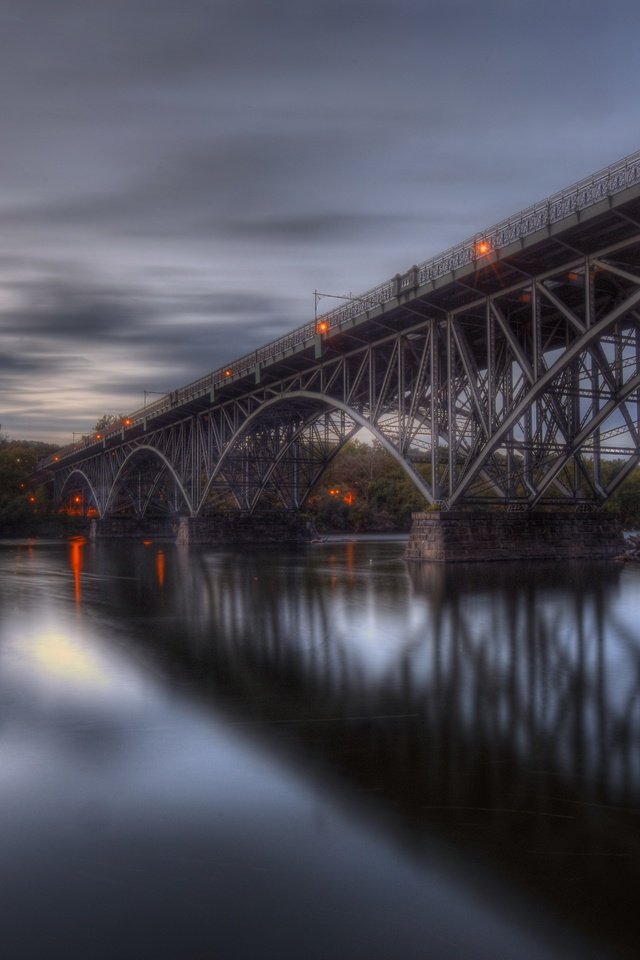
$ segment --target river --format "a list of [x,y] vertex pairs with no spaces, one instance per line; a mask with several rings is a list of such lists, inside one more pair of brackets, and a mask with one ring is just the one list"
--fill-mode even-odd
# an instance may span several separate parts
[[89,542],[0,542],[0,944],[8,960],[135,960],[361,960],[614,960],[639,956],[637,893],[640,876],[640,566],[593,563],[448,566],[406,564],[398,540],[329,541],[300,548],[185,548],[169,543]]

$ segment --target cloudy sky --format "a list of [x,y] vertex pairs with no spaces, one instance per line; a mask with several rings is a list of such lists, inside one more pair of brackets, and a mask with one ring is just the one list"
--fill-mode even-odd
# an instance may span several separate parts
[[144,392],[176,388],[314,316],[313,291],[357,293],[639,148],[638,0],[611,0],[605,5],[579,0],[207,0],[4,0],[0,6],[0,424],[9,436],[68,442],[106,412],[125,413],[142,406]]

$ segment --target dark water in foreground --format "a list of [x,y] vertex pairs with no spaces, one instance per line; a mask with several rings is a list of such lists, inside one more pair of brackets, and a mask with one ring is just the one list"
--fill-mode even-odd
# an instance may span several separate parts
[[640,951],[638,894],[640,875],[640,567],[502,564],[450,569],[404,564],[402,542],[316,544],[300,551],[181,549],[169,544],[0,544],[0,948],[4,958],[251,960],[532,960],[636,957]]

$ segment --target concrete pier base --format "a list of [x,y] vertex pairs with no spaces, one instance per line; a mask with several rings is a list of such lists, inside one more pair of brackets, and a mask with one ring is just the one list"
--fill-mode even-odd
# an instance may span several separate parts
[[557,560],[586,558],[595,559],[612,558],[622,553],[624,542],[621,525],[614,517],[596,512],[583,513],[567,512],[533,512],[513,513],[497,512],[471,512],[415,513],[405,554],[406,560],[424,560],[440,562],[484,562],[504,560],[545,559]]

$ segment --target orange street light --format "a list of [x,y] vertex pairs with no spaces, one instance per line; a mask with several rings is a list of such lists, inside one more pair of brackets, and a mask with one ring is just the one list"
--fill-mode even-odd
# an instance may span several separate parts
[[487,254],[491,251],[491,246],[488,240],[484,239],[477,242],[475,246],[475,250],[477,255],[483,256]]
[[232,370],[231,368],[227,368],[224,372],[224,374],[226,378],[230,378],[232,375]]
[[328,332],[329,328],[329,323],[323,320],[318,322],[316,328],[316,332],[320,334],[324,334]]

